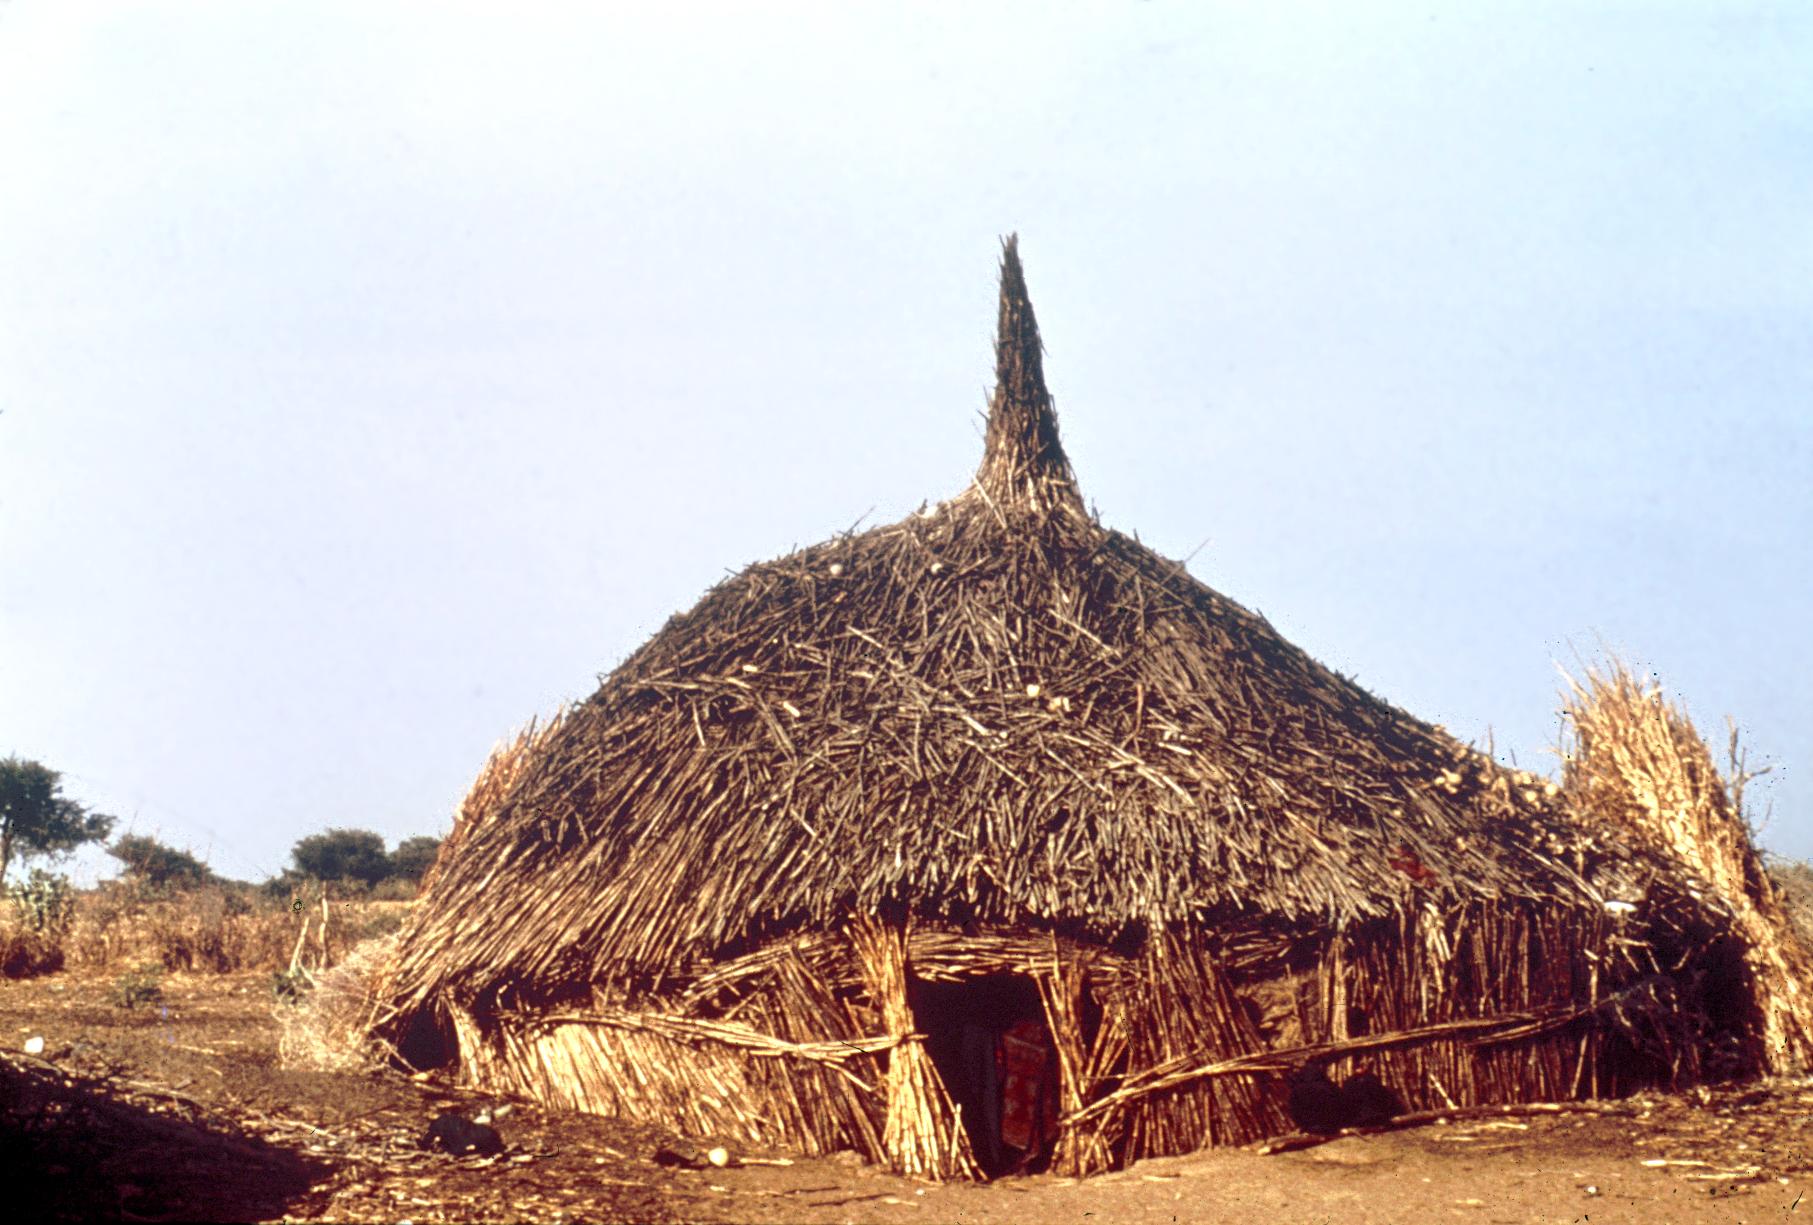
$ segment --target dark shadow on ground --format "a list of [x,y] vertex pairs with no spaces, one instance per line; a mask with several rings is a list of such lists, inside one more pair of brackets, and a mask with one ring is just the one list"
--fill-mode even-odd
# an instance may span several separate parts
[[8,1170],[5,1206],[11,1219],[244,1221],[279,1217],[328,1171],[326,1164],[241,1134],[188,1099],[149,1087],[141,1092],[102,1080],[68,1074],[42,1062],[0,1055],[0,1169]]

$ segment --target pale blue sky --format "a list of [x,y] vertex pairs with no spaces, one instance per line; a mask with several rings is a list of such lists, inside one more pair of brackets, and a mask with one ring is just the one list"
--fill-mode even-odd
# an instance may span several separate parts
[[960,491],[979,457],[999,235],[1016,229],[1050,353],[1046,366],[1083,490],[1102,516],[1190,569],[1386,699],[1545,770],[1556,730],[1554,661],[1607,642],[1654,670],[1720,740],[1727,711],[1774,774],[1772,847],[1813,855],[1813,700],[1804,612],[1813,600],[1813,9],[1802,3],[916,5],[97,4],[20,0],[0,5],[0,748],[63,769],[72,794],[246,878],[280,869],[295,839],[330,825],[437,834],[492,743],[531,717],[575,697],[727,570]]

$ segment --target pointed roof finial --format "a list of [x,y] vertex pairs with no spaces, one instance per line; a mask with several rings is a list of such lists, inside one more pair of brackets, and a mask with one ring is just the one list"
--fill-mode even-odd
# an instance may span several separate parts
[[1040,338],[1017,250],[1017,234],[1011,234],[1003,241],[996,354],[997,383],[990,404],[984,455],[975,482],[991,500],[1046,510],[1065,504],[1081,513],[1083,508],[1073,472],[1061,444],[1052,401],[1043,379]]

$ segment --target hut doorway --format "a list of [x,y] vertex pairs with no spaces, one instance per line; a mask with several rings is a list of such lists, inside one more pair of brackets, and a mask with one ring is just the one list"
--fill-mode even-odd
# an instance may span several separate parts
[[926,1049],[960,1114],[979,1166],[987,1177],[1041,1170],[1049,1163],[1058,1110],[1057,1063],[1038,989],[1030,977],[1012,974],[992,974],[950,983],[911,979],[908,994],[917,1027],[927,1035]]
[[411,1072],[423,1072],[443,1067],[457,1059],[459,1052],[458,1040],[450,1020],[436,1009],[425,1008],[416,1012],[401,1031],[394,1048],[398,1060]]

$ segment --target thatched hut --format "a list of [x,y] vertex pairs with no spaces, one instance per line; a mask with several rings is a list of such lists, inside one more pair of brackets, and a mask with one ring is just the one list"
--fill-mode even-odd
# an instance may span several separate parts
[[[1672,860],[1568,817],[1554,788],[1495,762],[1314,661],[1256,615],[1090,514],[1063,451],[1014,239],[1001,262],[997,374],[981,466],[966,491],[901,523],[837,537],[725,579],[481,781],[406,929],[390,973],[388,1037],[418,1067],[454,1062],[475,1086],[706,1135],[821,1153],[852,1147],[905,1172],[945,1178],[1034,1164],[1076,1172],[1289,1131],[1287,1077],[1309,1062],[1342,1078],[1362,1064],[1408,1109],[1601,1095],[1697,1076],[1721,1040],[1752,1061],[1754,1017],[1719,1014],[1720,974],[1734,973],[1714,908],[1695,899]],[[1046,1088],[1010,1101],[998,1056],[1015,1037],[1019,1076]]]

